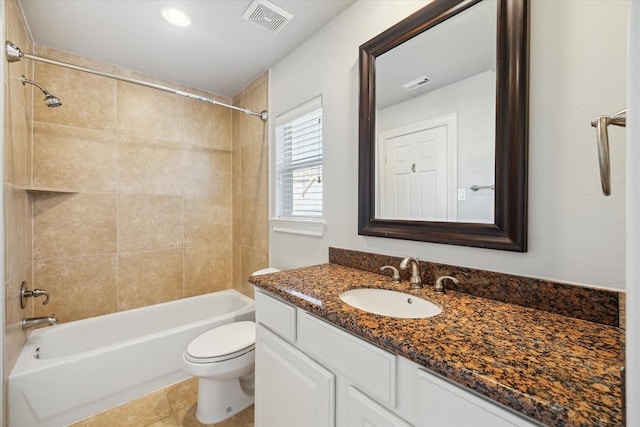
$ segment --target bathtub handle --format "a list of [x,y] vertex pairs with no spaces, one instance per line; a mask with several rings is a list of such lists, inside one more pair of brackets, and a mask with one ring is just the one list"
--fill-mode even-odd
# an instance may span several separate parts
[[26,282],[22,282],[21,289],[20,299],[21,303],[21,307],[23,310],[26,306],[26,298],[33,297],[45,296],[45,300],[43,301],[43,305],[48,304],[49,300],[49,293],[45,290],[41,289],[37,289],[31,290],[26,289]]

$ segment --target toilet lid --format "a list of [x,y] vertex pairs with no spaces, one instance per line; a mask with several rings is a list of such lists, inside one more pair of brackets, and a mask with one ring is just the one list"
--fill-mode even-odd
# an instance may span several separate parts
[[241,355],[253,349],[255,345],[255,323],[252,321],[242,321],[227,324],[220,326],[202,334],[193,340],[187,347],[186,354],[189,358],[195,362],[212,362],[230,359]]

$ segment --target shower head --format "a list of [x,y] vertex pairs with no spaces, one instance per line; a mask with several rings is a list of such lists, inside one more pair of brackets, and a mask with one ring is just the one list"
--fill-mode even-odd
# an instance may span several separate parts
[[21,80],[24,86],[28,83],[36,86],[42,91],[45,96],[44,101],[45,105],[49,107],[58,107],[62,105],[61,100],[57,97],[51,94],[40,84],[34,81],[28,79],[23,75]]
[[45,92],[45,97],[44,102],[46,106],[51,107],[58,107],[62,105],[62,104],[61,100],[57,97],[48,93]]

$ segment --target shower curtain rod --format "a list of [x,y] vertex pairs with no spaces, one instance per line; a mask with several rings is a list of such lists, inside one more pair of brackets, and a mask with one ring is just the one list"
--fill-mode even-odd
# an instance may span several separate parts
[[266,110],[258,113],[251,110],[238,107],[201,96],[152,83],[117,75],[110,73],[102,72],[83,67],[22,52],[18,46],[7,40],[5,46],[7,59],[10,63],[20,61],[23,57],[29,59],[50,64],[64,67],[105,77],[123,81],[159,90],[208,103],[224,107],[243,112],[247,114],[259,117],[264,123],[268,118],[268,113]]

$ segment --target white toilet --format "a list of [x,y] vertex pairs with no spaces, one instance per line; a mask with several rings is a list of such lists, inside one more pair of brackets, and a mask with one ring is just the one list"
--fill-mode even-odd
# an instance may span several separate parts
[[199,378],[196,418],[203,424],[214,424],[234,415],[254,403],[255,324],[253,321],[241,321],[220,326],[202,334],[196,338],[188,345],[183,357],[185,371],[190,374]]
[[[222,325],[202,334],[193,340],[184,352],[183,361],[185,371],[190,374],[199,378],[196,417],[202,424],[214,424],[234,415],[254,403],[255,329],[255,323],[251,321],[241,321]],[[254,272],[253,276],[281,271],[273,268],[267,268]]]

